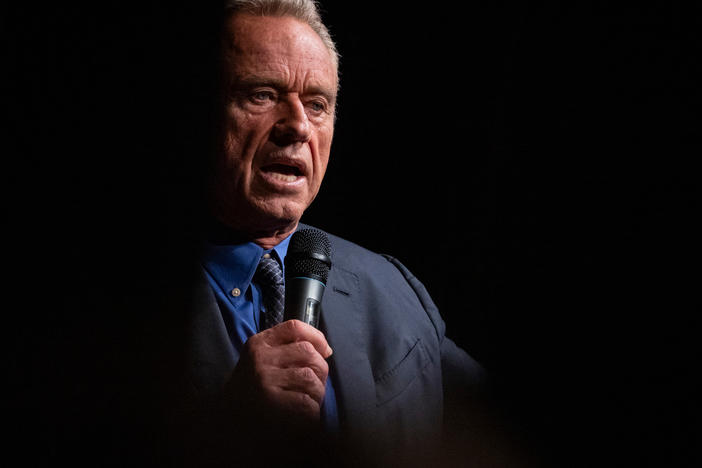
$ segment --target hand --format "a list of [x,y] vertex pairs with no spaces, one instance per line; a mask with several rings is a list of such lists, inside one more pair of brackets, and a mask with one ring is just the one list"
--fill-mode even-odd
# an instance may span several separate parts
[[257,334],[248,339],[244,346],[240,359],[234,374],[232,383],[236,393],[235,397],[252,406],[248,410],[253,410],[259,415],[273,413],[277,416],[287,416],[318,421],[320,416],[320,409],[325,393],[325,385],[329,369],[326,360],[333,353],[323,334],[315,328],[298,320],[289,320]]

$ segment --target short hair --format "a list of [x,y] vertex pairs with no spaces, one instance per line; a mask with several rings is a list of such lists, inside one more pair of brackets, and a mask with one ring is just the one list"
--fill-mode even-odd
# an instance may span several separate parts
[[230,15],[238,13],[243,13],[260,16],[290,16],[308,25],[315,31],[329,51],[337,74],[339,73],[338,67],[339,63],[339,53],[328,29],[322,21],[316,0],[227,0],[225,3],[225,14]]

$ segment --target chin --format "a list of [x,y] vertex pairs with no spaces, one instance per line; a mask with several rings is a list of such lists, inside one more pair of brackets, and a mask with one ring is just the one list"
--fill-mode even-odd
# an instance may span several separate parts
[[298,223],[308,205],[289,201],[285,203],[277,203],[269,201],[268,203],[264,203],[259,211],[262,219],[268,220],[267,224],[277,227],[289,226],[289,225]]

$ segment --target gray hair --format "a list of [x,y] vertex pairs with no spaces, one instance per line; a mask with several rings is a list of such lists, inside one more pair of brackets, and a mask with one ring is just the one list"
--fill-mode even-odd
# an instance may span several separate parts
[[339,54],[335,44],[327,28],[322,21],[316,0],[227,0],[225,3],[225,13],[231,15],[238,13],[243,13],[261,16],[290,16],[310,26],[317,34],[328,49],[330,53],[334,67],[338,75]]

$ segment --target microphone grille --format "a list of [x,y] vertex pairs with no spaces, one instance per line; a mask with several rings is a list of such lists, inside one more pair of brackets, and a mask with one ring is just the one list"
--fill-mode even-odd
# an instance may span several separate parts
[[288,252],[313,252],[322,254],[329,257],[331,253],[331,247],[329,239],[325,233],[316,229],[306,228],[308,229],[302,229],[294,233],[292,237],[288,248]]
[[315,229],[307,228],[295,232],[291,238],[285,261],[286,269],[286,278],[305,277],[313,278],[326,284],[331,264],[331,245],[327,235],[323,232]]

